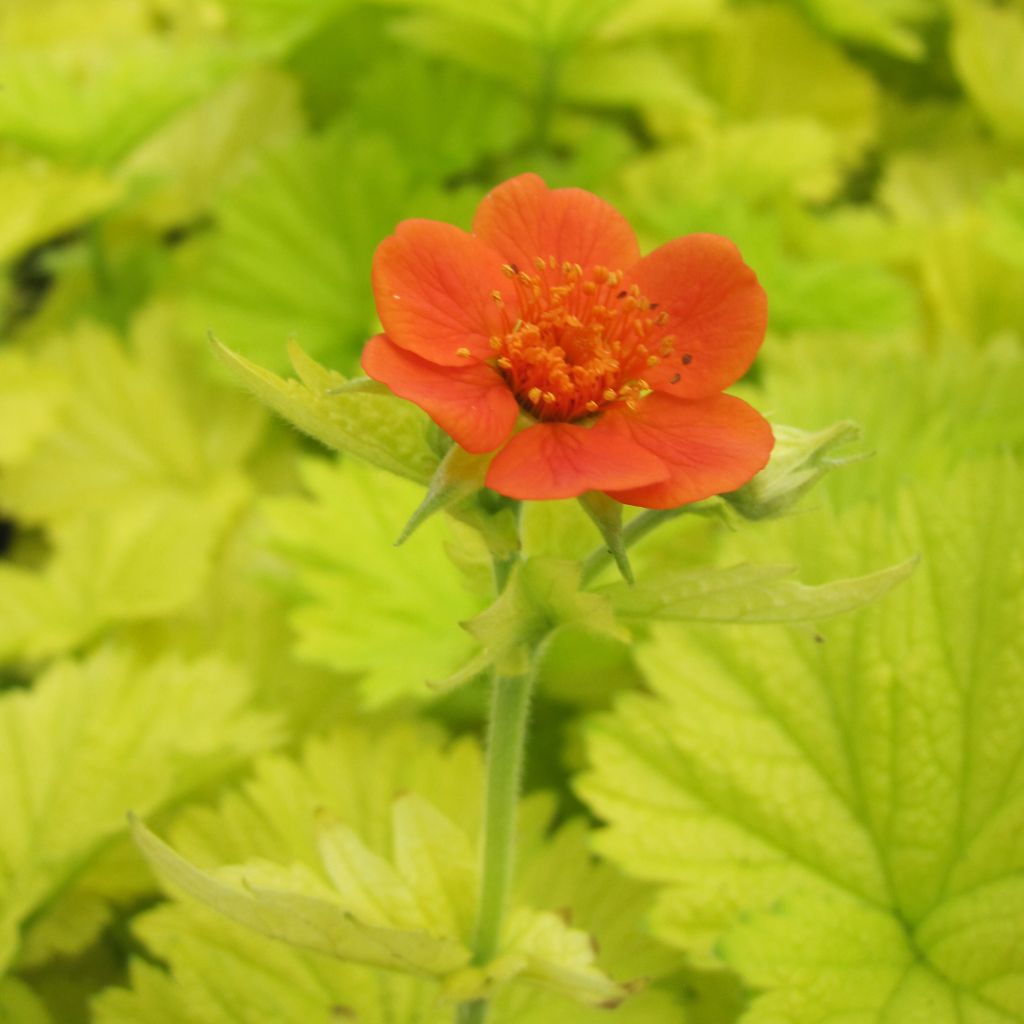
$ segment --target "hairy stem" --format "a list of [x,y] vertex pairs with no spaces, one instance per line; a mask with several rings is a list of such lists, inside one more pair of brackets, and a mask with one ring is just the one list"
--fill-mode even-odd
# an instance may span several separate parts
[[[533,679],[531,674],[512,677],[495,675],[493,682],[488,738],[481,881],[476,928],[473,945],[474,964],[487,964],[498,952],[512,878],[516,840],[516,819],[528,723],[529,707]],[[459,1006],[457,1024],[481,1024],[486,1019],[488,1004],[485,999]]]

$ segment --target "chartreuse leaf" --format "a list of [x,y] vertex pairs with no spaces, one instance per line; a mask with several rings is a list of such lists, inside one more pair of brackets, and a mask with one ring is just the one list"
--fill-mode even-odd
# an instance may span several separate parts
[[805,0],[803,5],[814,22],[839,38],[853,43],[868,44],[907,59],[920,59],[924,54],[924,44],[919,34],[920,26],[940,15],[940,5],[928,0]]
[[973,3],[968,0],[958,0],[950,5],[955,18],[952,39],[952,54],[959,77],[974,104],[999,135],[1011,141],[1020,142],[1024,137],[1024,16],[1018,8],[1004,7],[982,0]]
[[1006,176],[1003,180],[992,185],[985,197],[985,207],[990,225],[987,235],[988,246],[1009,263],[1019,268],[1024,268],[1024,173],[1014,173]]
[[[471,655],[474,643],[456,625],[479,612],[485,601],[467,588],[464,576],[444,552],[444,523],[437,518],[426,521],[400,549],[394,543],[424,493],[419,487],[354,461],[336,463],[309,459],[300,468],[311,497],[274,499],[266,503],[270,546],[287,561],[297,602],[290,618],[298,636],[297,653],[302,659],[362,675],[360,690],[367,705],[378,707],[400,698],[429,698],[428,680],[444,679]],[[473,543],[468,533],[461,543]]]
[[907,578],[915,567],[917,559],[909,560],[864,576],[811,586],[787,578],[796,570],[792,565],[740,565],[722,569],[702,569],[648,576],[634,587],[618,583],[599,588],[598,592],[607,596],[619,617],[625,621],[686,621],[751,623],[794,622],[823,619],[847,612],[878,599]]
[[192,221],[208,210],[222,192],[255,166],[261,153],[273,147],[285,145],[297,139],[304,125],[295,83],[282,73],[263,68],[234,79],[198,104],[185,109],[135,149],[118,170],[118,179],[130,183],[136,192],[142,191],[142,199],[130,212],[159,231]]
[[[794,511],[799,527],[824,492],[842,508],[891,496],[903,481],[946,471],[964,458],[1024,449],[1024,408],[1018,398],[1024,388],[1024,361],[1013,338],[977,351],[956,344],[931,353],[923,364],[917,339],[893,337],[880,346],[866,345],[862,336],[818,332],[796,335],[776,347],[775,358],[765,366],[760,389],[748,396],[785,422],[813,428],[822,427],[842,417],[849,417],[860,425],[862,440],[856,447],[872,451],[872,456],[838,472],[829,472]],[[871,381],[871,387],[850,389],[849,380]]]
[[224,0],[222,6],[230,21],[231,26],[238,34],[260,40],[274,52],[285,52],[305,37],[315,32],[336,15],[354,6],[353,0]]
[[14,368],[14,383],[29,381],[32,387],[6,399],[10,417],[24,412],[23,424],[12,429],[15,458],[0,476],[0,506],[24,522],[47,527],[52,549],[40,565],[0,565],[0,605],[6,624],[0,642],[2,655],[37,659],[70,650],[112,624],[143,620],[177,611],[199,596],[226,530],[250,496],[250,485],[241,471],[262,427],[262,412],[224,387],[200,376],[197,351],[179,344],[157,319],[144,320],[132,349],[124,350],[110,334],[92,327],[46,342],[36,354],[8,357]]
[[1003,332],[1024,333],[1024,266],[1013,241],[1015,216],[1005,200],[1013,195],[1013,173],[998,181],[1006,156],[972,147],[935,147],[924,154],[895,157],[889,162],[879,193],[884,205],[908,231],[912,231],[916,244],[912,253],[935,333],[944,341],[986,344]]
[[840,183],[841,153],[833,137],[820,121],[808,116],[774,115],[736,124],[725,124],[704,132],[688,143],[664,146],[633,161],[626,171],[626,187],[642,204],[646,192],[699,207],[730,200],[734,203],[744,201],[756,206],[775,205],[788,199],[823,200],[832,197]]
[[560,627],[581,626],[592,632],[624,640],[630,636],[616,621],[609,603],[604,597],[580,590],[580,566],[576,563],[538,556],[517,564],[502,593],[492,605],[463,626],[485,649],[488,661],[503,675],[520,675],[527,671],[534,654],[551,634]]
[[241,57],[210,42],[171,41],[143,35],[128,42],[87,44],[81,42],[37,48],[25,46],[6,52],[0,60],[0,73],[6,86],[0,96],[0,135],[42,155],[80,165],[110,166],[127,154],[153,130],[228,74]]
[[[172,843],[195,863],[213,864],[256,853],[266,878],[271,864],[293,863],[289,871],[278,867],[276,880],[301,877],[303,886],[354,906],[362,928],[380,931],[388,919],[438,930],[461,929],[456,945],[465,945],[476,894],[472,837],[478,832],[482,770],[480,752],[474,741],[448,742],[440,728],[407,721],[390,727],[347,727],[309,743],[297,761],[276,755],[258,762],[253,779],[215,808],[187,810],[176,822]],[[141,960],[132,966],[132,990],[108,990],[95,1002],[97,1024],[139,1024],[188,1019],[196,1024],[345,1019],[402,1024],[448,1024],[454,1014],[450,1000],[482,983],[478,972],[458,972],[445,992],[437,981],[398,971],[380,972],[267,939],[190,900],[161,907],[141,919],[136,930],[151,952],[167,965],[167,972]],[[548,836],[551,803],[534,797],[523,806],[516,887],[518,910],[508,949],[494,966],[493,1019],[501,1024],[596,1024],[607,1016],[538,985],[570,985],[598,995],[591,943],[555,915],[523,910],[526,905],[563,908],[582,927],[597,933],[601,962],[615,977],[660,976],[675,968],[675,955],[640,933],[637,925],[650,900],[648,891],[590,858],[586,826],[577,821]],[[628,1000],[617,1013],[628,1024],[677,1024],[683,1017],[669,994],[650,990]],[[537,983],[496,983],[518,972],[534,974]]]
[[236,377],[259,399],[301,430],[332,448],[354,455],[405,478],[424,483],[430,480],[439,460],[427,442],[428,420],[415,405],[392,396],[363,392],[346,393],[338,391],[347,379],[339,373],[321,366],[294,343],[289,345],[289,355],[299,380],[286,380],[246,359],[215,340],[214,351]]
[[661,30],[690,30],[716,22],[724,6],[717,0],[691,0],[669,5],[650,2],[623,4],[577,0],[548,0],[508,6],[474,4],[465,0],[431,0],[427,3],[405,4],[416,12],[396,25],[398,35],[413,47],[504,81],[550,113],[560,100],[592,106],[660,106],[683,112],[704,111],[707,105],[672,60],[648,39]]
[[156,308],[139,320],[132,346],[123,348],[112,334],[90,325],[49,341],[30,359],[33,373],[61,379],[64,395],[57,424],[33,448],[29,459],[7,468],[0,479],[0,506],[31,523],[57,524],[96,513],[115,521],[121,505],[136,507],[149,499],[160,505],[171,495],[194,499],[200,505],[222,487],[245,487],[240,469],[255,445],[265,420],[260,410],[222,384],[203,377],[199,353],[172,331]]
[[[814,177],[805,178],[796,168],[797,158],[787,169],[785,160],[766,160],[752,156],[739,166],[744,172],[718,179],[717,173],[709,177],[699,169],[691,186],[685,154],[694,150],[672,149],[629,167],[624,175],[625,205],[640,233],[654,245],[668,237],[699,231],[719,232],[734,240],[772,297],[772,327],[781,333],[802,330],[884,332],[908,328],[915,323],[914,291],[875,259],[851,258],[830,248],[824,252],[804,251],[804,246],[788,238],[788,220],[779,213],[806,187],[817,188]],[[750,202],[739,202],[720,186],[726,181],[747,181],[738,191],[752,195]],[[763,192],[752,186],[761,166],[766,168]],[[787,148],[782,134],[777,145]]]
[[[368,275],[376,247],[403,217],[414,216],[468,222],[475,204],[475,195],[443,192],[411,176],[395,143],[383,135],[360,130],[347,122],[267,153],[256,167],[218,200],[216,230],[198,240],[192,254],[202,271],[185,279],[187,288],[181,297],[196,332],[209,330],[240,348],[243,355],[275,370],[283,369],[283,341],[292,336],[315,358],[350,372],[376,321]],[[337,167],[346,166],[346,175],[338,176]]]
[[479,166],[481,162],[520,147],[530,132],[529,112],[525,103],[510,90],[457,66],[428,61],[407,53],[403,57],[403,75],[397,76],[388,62],[379,62],[356,84],[351,116],[356,124],[387,136],[401,151],[403,163],[417,180],[440,182]]
[[149,814],[226,773],[276,740],[276,726],[270,717],[249,711],[250,683],[228,664],[212,657],[190,662],[170,657],[147,665],[115,649],[102,649],[83,662],[60,662],[39,679],[32,691],[9,692],[0,697],[0,798],[6,810],[0,825],[0,968],[10,965],[18,955],[21,931],[32,921],[41,921],[56,900],[109,844],[124,833],[124,811],[131,806]]
[[[751,122],[767,118],[814,120],[832,138],[845,165],[854,161],[877,132],[878,89],[872,77],[786,5],[756,3],[745,6],[742,16],[725,22],[706,38],[700,36],[680,50],[684,67],[696,84],[730,121]],[[670,109],[648,111],[648,118],[660,134],[691,136],[693,115]]]
[[[464,966],[470,958],[469,950],[455,938],[430,933],[415,913],[403,916],[400,912],[402,904],[415,898],[387,868],[386,863],[361,863],[366,848],[359,846],[348,854],[355,863],[346,863],[342,840],[323,839],[327,871],[345,879],[350,886],[336,894],[308,869],[297,866],[287,869],[260,863],[228,869],[215,876],[195,868],[137,822],[132,826],[137,844],[161,876],[177,888],[249,929],[304,949],[319,952],[352,962],[425,976],[446,975]],[[364,885],[372,905],[373,892],[381,903],[376,914],[367,914],[358,900],[352,900],[352,887],[361,892]]]
[[75,227],[109,206],[120,194],[121,186],[99,171],[64,168],[38,159],[0,160],[0,194],[5,198],[0,212],[0,264],[15,258],[31,246]]
[[995,459],[932,475],[902,495],[892,516],[866,506],[842,518],[847,543],[823,550],[820,535],[789,518],[764,529],[789,535],[794,550],[817,548],[832,571],[915,547],[922,552],[923,567],[882,603],[811,632],[765,629],[754,643],[735,627],[690,632],[660,626],[639,658],[656,697],[631,696],[590,729],[591,768],[580,791],[608,824],[599,848],[629,871],[664,885],[652,923],[656,933],[705,963],[726,963],[758,993],[745,1022],[846,1020],[986,1024],[1016,1021],[1024,1014],[1024,952],[1018,940],[1024,905],[1020,752],[1024,739],[1024,654],[1020,625],[1024,611],[1024,545],[1018,526],[1024,476],[1010,459]]
[[69,651],[113,624],[149,619],[175,612],[199,596],[209,571],[217,543],[246,495],[244,488],[228,484],[221,490],[195,499],[173,494],[120,504],[115,515],[106,516],[96,512],[54,527],[52,555],[40,570],[0,563],[0,616],[6,625],[0,638],[0,656],[38,659]]
[[52,429],[69,383],[57,371],[37,366],[19,351],[6,348],[0,351],[0,464],[7,464],[23,460],[40,438]]
[[13,978],[0,978],[0,1024],[52,1024],[52,1019],[45,1006],[33,993],[29,987]]

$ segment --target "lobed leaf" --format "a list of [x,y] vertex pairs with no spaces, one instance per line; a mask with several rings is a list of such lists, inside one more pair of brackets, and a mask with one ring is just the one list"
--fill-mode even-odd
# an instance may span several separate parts
[[323,368],[293,343],[288,349],[298,380],[284,380],[271,371],[253,363],[214,340],[214,350],[220,359],[255,396],[295,426],[328,446],[353,455],[405,478],[424,483],[428,482],[439,461],[427,444],[427,418],[416,406],[393,396],[370,393],[334,393],[346,382],[342,374]]
[[[271,548],[288,561],[294,604],[291,620],[298,637],[296,651],[302,659],[361,676],[360,691],[367,706],[380,707],[399,699],[429,699],[428,680],[447,677],[473,650],[472,641],[456,628],[458,622],[479,612],[484,599],[467,589],[465,577],[444,551],[445,522],[431,518],[399,549],[394,544],[423,494],[420,488],[357,463],[307,460],[301,470],[311,496],[273,499],[264,504]],[[474,542],[468,532],[461,537],[467,548]]]
[[0,823],[0,966],[9,966],[18,955],[21,927],[49,912],[52,903],[111,842],[124,834],[124,812],[131,806],[149,814],[222,776],[277,740],[274,719],[247,709],[250,683],[229,665],[213,657],[190,662],[170,656],[146,665],[122,651],[105,647],[82,662],[59,662],[40,679],[32,690],[0,694],[0,797],[7,811]]
[[[904,493],[893,520],[865,507],[847,518],[847,546],[833,550],[831,562],[846,563],[913,544],[922,551],[922,568],[883,603],[811,632],[767,630],[753,646],[732,627],[691,634],[661,625],[640,659],[657,698],[629,697],[590,730],[591,769],[580,791],[609,824],[598,845],[615,862],[664,886],[652,923],[656,933],[707,963],[727,964],[759,992],[744,1021],[818,1022],[825,1019],[1009,1022],[1024,1013],[1024,962],[1013,922],[1021,918],[1022,835],[1024,807],[1017,794],[1024,717],[1020,712],[1024,665],[1019,626],[1024,609],[1024,551],[1016,524],[1024,477],[1010,460],[988,460],[927,481]],[[814,532],[788,524],[797,549],[821,545]]]

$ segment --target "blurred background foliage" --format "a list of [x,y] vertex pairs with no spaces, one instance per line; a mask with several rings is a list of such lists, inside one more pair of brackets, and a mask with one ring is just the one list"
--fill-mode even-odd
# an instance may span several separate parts
[[[423,683],[457,669],[473,648],[457,624],[488,604],[485,556],[469,531],[432,520],[398,552],[390,544],[418,500],[417,487],[329,456],[275,421],[228,381],[207,350],[208,331],[256,362],[283,372],[289,337],[324,364],[350,374],[376,322],[368,274],[375,245],[405,216],[467,223],[492,185],[523,170],[601,193],[625,211],[648,248],[688,231],[714,231],[734,238],[770,295],[770,335],[743,392],[774,421],[817,430],[844,418],[859,422],[871,458],[832,476],[795,518],[736,535],[715,519],[686,519],[641,549],[637,562],[699,565],[752,555],[800,562],[808,580],[873,569],[913,548],[928,554],[930,509],[957,511],[935,545],[981,544],[994,492],[1019,494],[1024,401],[1024,2],[1007,0],[2,0],[0,19],[0,798],[0,1017],[4,1023],[346,1021],[443,1021],[428,993],[348,967],[333,976],[177,904],[154,910],[156,887],[123,837],[126,807],[195,832],[203,814],[235,814],[221,800],[259,757],[262,773],[244,798],[258,806],[282,758],[313,758],[322,733],[353,751],[348,772],[376,772],[366,738],[415,711],[431,751],[480,722],[480,687],[438,700]],[[758,674],[718,652],[723,638],[679,640],[658,632],[642,655],[617,641],[564,634],[547,655],[534,730],[529,788],[555,792],[555,820],[591,813],[565,780],[584,765],[586,724],[624,689],[670,690],[664,667],[691,658],[701,679]],[[740,1019],[752,994],[776,984],[740,939],[713,964],[697,930],[662,908],[653,930],[677,950],[647,997],[608,1019],[724,1023]],[[599,540],[572,503],[527,510],[528,549],[584,556]],[[616,875],[611,969],[644,974],[628,958],[627,925],[646,932],[647,890]],[[591,1021],[596,1011],[507,1000],[500,1021]],[[945,582],[981,608],[989,560],[950,562]],[[601,848],[629,874],[679,884],[676,875],[648,871],[619,838]],[[256,999],[244,978],[256,968],[293,979]],[[615,803],[597,779],[579,791],[602,815],[616,816]],[[990,1021],[1024,1020],[1024,996],[991,1004]],[[286,831],[289,810],[267,797],[262,829]],[[992,526],[1016,566],[1012,509]],[[820,1020],[806,992],[790,1005],[796,1022]],[[765,645],[765,672],[786,661],[775,639]],[[925,525],[897,531],[909,502]],[[379,787],[384,804],[417,778]],[[564,863],[587,862],[581,837]],[[1021,683],[1020,660],[999,670]],[[584,892],[580,913],[601,918]]]

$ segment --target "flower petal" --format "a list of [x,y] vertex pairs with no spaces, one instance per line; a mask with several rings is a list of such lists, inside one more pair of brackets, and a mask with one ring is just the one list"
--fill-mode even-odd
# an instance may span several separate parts
[[575,497],[587,491],[639,486],[667,479],[668,470],[661,460],[636,443],[627,432],[611,428],[602,420],[590,428],[559,422],[539,423],[515,435],[491,462],[486,481],[487,486],[509,497],[525,500],[539,500]]
[[519,415],[519,407],[503,379],[490,367],[482,363],[470,363],[461,367],[442,367],[419,357],[397,346],[385,335],[377,335],[367,343],[362,356],[362,366],[368,376],[387,385],[396,395],[413,401],[462,447],[473,454],[495,450],[511,433]]
[[767,324],[767,299],[752,269],[745,264],[736,246],[729,240],[713,234],[693,234],[668,242],[642,259],[627,275],[628,282],[637,284],[642,294],[669,316],[664,331],[675,336],[674,352],[644,375],[650,386],[684,399],[702,398],[719,392],[740,378],[751,365],[762,342]]
[[602,265],[612,270],[629,268],[640,259],[640,251],[633,230],[626,219],[608,203],[593,194],[578,188],[550,189],[536,174],[522,174],[493,189],[481,202],[474,219],[473,233],[502,255],[503,261],[533,273],[535,259],[554,256],[558,262],[568,261],[586,267]]
[[465,349],[474,359],[483,360],[491,356],[489,338],[503,332],[502,319],[491,293],[509,284],[501,271],[502,259],[486,244],[452,225],[428,220],[407,220],[398,225],[394,234],[385,239],[376,250],[373,262],[373,283],[377,312],[391,342],[437,364],[462,367],[466,365]]
[[605,413],[605,418],[626,429],[636,444],[661,459],[671,473],[669,480],[628,490],[616,488],[607,492],[615,499],[624,503],[649,508],[671,508],[739,488],[766,465],[774,443],[771,426],[756,410],[738,398],[723,394],[699,401],[685,401],[654,392],[643,399],[634,411],[621,404]]

